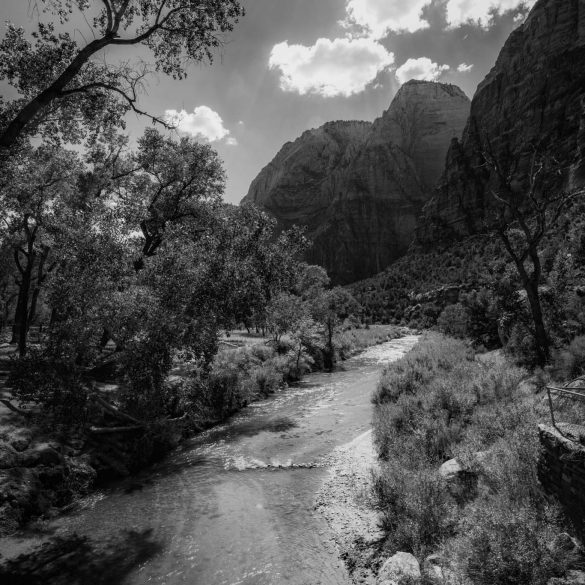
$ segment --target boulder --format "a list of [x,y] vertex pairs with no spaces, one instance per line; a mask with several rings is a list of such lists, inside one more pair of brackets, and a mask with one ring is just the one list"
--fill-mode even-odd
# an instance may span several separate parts
[[32,439],[32,433],[30,429],[24,428],[20,428],[10,433],[8,438],[8,442],[16,451],[21,452],[25,450],[30,446]]
[[401,579],[406,577],[414,579],[421,579],[421,572],[419,562],[412,554],[404,552],[398,552],[394,555],[386,560],[379,572],[377,580],[378,585],[398,585]]
[[585,585],[585,572],[580,570],[569,570],[566,575],[566,579],[572,584],[577,585]]
[[554,552],[559,553],[568,553],[576,551],[581,548],[578,542],[571,536],[567,533],[560,533],[555,537],[554,541],[550,544],[549,548]]
[[17,466],[18,462],[18,454],[16,450],[11,446],[6,444],[0,444],[0,469],[10,469]]
[[546,585],[585,585],[585,572],[578,570],[569,570],[564,577],[558,578],[553,578],[548,581]]
[[439,469],[439,474],[445,481],[450,482],[457,481],[465,471],[461,464],[459,463],[457,459],[452,459],[444,463],[443,463]]
[[443,580],[444,576],[442,565],[443,560],[441,556],[436,554],[428,556],[424,561],[422,571],[425,576],[432,580]]
[[52,466],[61,464],[63,460],[62,456],[53,446],[48,443],[39,443],[20,454],[19,459],[19,465],[25,467],[34,467],[42,465],[48,466]]

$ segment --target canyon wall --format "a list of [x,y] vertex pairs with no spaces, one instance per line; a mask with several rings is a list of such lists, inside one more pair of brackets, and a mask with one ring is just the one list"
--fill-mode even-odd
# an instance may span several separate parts
[[448,154],[446,168],[435,194],[426,206],[417,229],[417,240],[424,245],[431,246],[442,240],[465,236],[481,229],[485,223],[486,212],[493,203],[492,190],[497,189],[497,178],[485,167],[482,152],[489,148],[503,166],[516,166],[517,186],[520,192],[524,188],[533,148],[541,149],[545,157],[555,157],[564,171],[564,188],[571,189],[585,185],[585,0],[539,0],[523,25],[512,33],[500,54],[495,66],[478,88],[472,102],[470,117],[461,140],[454,140]]
[[335,283],[348,283],[376,274],[405,253],[413,239],[417,219],[441,175],[450,143],[461,135],[469,115],[470,102],[463,92],[455,86],[431,82],[411,81],[402,87],[385,113],[372,123],[362,122],[330,122],[317,129],[307,131],[297,140],[284,146],[271,163],[265,167],[253,182],[244,201],[255,203],[273,215],[283,229],[295,224],[305,226],[313,245],[307,256],[308,261],[325,266]]

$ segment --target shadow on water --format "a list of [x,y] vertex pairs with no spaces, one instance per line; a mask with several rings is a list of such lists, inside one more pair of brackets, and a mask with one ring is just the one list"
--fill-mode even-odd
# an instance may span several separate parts
[[125,531],[105,541],[96,542],[84,536],[73,534],[53,538],[36,549],[13,559],[0,563],[0,584],[9,585],[121,585],[126,577],[140,565],[162,552],[163,546],[153,538],[152,530],[138,531]]
[[287,431],[297,427],[298,425],[295,421],[287,417],[280,417],[262,421],[252,420],[233,425],[230,429],[230,438],[251,437],[259,434],[263,432],[279,433]]

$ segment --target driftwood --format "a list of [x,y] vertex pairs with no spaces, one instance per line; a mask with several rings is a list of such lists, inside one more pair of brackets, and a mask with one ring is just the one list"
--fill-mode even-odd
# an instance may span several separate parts
[[22,416],[28,417],[32,416],[32,412],[27,410],[22,409],[12,404],[9,400],[5,399],[0,399],[0,403],[4,404],[7,408],[16,413]]
[[90,396],[97,402],[106,410],[115,417],[125,421],[133,423],[137,425],[142,425],[143,423],[137,419],[126,413],[120,410],[116,407],[105,400],[96,393],[94,393]]
[[102,435],[119,433],[130,432],[142,430],[146,427],[143,425],[132,425],[134,426],[118,427],[99,427],[91,426],[89,429],[89,433],[97,435]]

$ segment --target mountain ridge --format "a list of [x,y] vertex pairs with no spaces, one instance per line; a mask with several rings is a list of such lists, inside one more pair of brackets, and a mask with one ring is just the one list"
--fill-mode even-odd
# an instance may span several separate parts
[[329,122],[319,128],[306,131],[296,140],[285,144],[273,160],[257,176],[243,202],[255,203],[273,215],[283,229],[296,225],[304,225],[314,245],[307,255],[307,261],[325,266],[334,282],[345,284],[376,274],[405,253],[413,239],[417,218],[442,172],[444,160],[451,140],[461,134],[469,113],[470,101],[458,87],[434,82],[411,81],[402,86],[386,112],[374,122],[345,121]]

